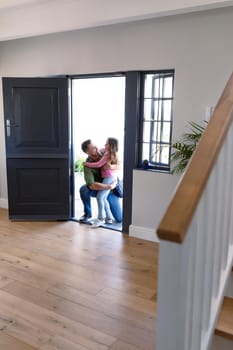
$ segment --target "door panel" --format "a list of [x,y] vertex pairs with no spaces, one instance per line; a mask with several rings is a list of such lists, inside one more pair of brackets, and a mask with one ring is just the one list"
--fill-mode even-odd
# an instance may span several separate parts
[[68,151],[68,113],[67,78],[61,78],[54,79],[42,78],[6,78],[3,79],[4,99],[4,111],[6,123],[7,149],[7,157],[12,154],[43,153],[59,153],[64,152],[66,155]]
[[67,179],[69,175],[68,170],[68,161],[59,159],[16,159],[12,158],[7,160],[8,178],[8,182],[11,186],[8,186],[9,194],[8,192],[9,199],[14,198],[9,208],[10,217],[18,218],[22,215],[26,218],[29,214],[31,219],[51,218],[57,218],[58,214],[60,219],[66,219],[69,212],[69,201],[66,202],[66,208],[64,208],[64,198],[69,190]]
[[4,78],[3,83],[5,128],[8,186],[9,216],[13,219],[68,219],[70,215],[69,204],[69,145],[68,122],[68,83],[66,78]]
[[[18,152],[24,152],[29,148],[38,153],[38,147],[50,149],[51,147],[55,148],[58,147],[59,142],[57,113],[58,115],[58,98],[57,89],[26,88],[16,88],[12,90],[12,95],[15,106],[14,107],[15,126],[14,133],[14,142]],[[33,123],[31,117],[33,114]]]

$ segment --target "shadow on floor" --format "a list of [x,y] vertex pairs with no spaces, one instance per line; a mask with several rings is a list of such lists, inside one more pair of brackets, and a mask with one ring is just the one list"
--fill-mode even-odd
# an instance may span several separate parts
[[[113,222],[112,224],[104,224],[100,226],[101,228],[105,228],[117,231],[122,232],[122,223]],[[91,226],[91,223],[80,223],[83,225],[87,225]],[[79,220],[75,218],[73,218],[73,221],[75,221],[79,222]],[[98,227],[96,228],[94,229],[98,229]]]

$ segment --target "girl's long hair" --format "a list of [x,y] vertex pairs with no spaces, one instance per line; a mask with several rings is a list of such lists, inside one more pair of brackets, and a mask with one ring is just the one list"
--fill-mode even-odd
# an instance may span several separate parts
[[111,164],[117,164],[118,160],[118,140],[115,138],[111,138],[111,137],[107,139],[107,143],[108,143],[110,147],[109,148],[109,156]]

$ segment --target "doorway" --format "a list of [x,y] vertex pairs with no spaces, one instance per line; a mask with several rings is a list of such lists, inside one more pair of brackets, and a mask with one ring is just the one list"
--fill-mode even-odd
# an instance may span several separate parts
[[[83,168],[82,164],[86,158],[86,154],[81,151],[81,143],[89,138],[96,144],[99,149],[104,147],[107,138],[112,137],[117,138],[119,142],[119,159],[122,165],[119,177],[123,179],[124,142],[125,108],[125,76],[121,75],[109,75],[107,76],[99,75],[88,77],[76,77],[72,79],[72,125],[73,152],[74,172],[74,187],[73,196],[74,210],[73,209],[74,219],[78,220],[83,214],[83,206],[79,192],[80,187],[85,183],[83,173]],[[97,218],[97,206],[96,199],[92,197],[91,201],[93,218]],[[105,226],[122,232],[122,223],[114,223],[110,225]]]

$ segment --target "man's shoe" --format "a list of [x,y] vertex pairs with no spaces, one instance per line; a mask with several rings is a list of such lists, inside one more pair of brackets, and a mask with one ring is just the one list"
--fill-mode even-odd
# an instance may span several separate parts
[[106,218],[105,221],[106,224],[112,224],[113,222],[114,221],[110,218]]
[[79,219],[79,222],[85,224],[89,223],[90,225],[90,218],[92,217],[84,215]]

